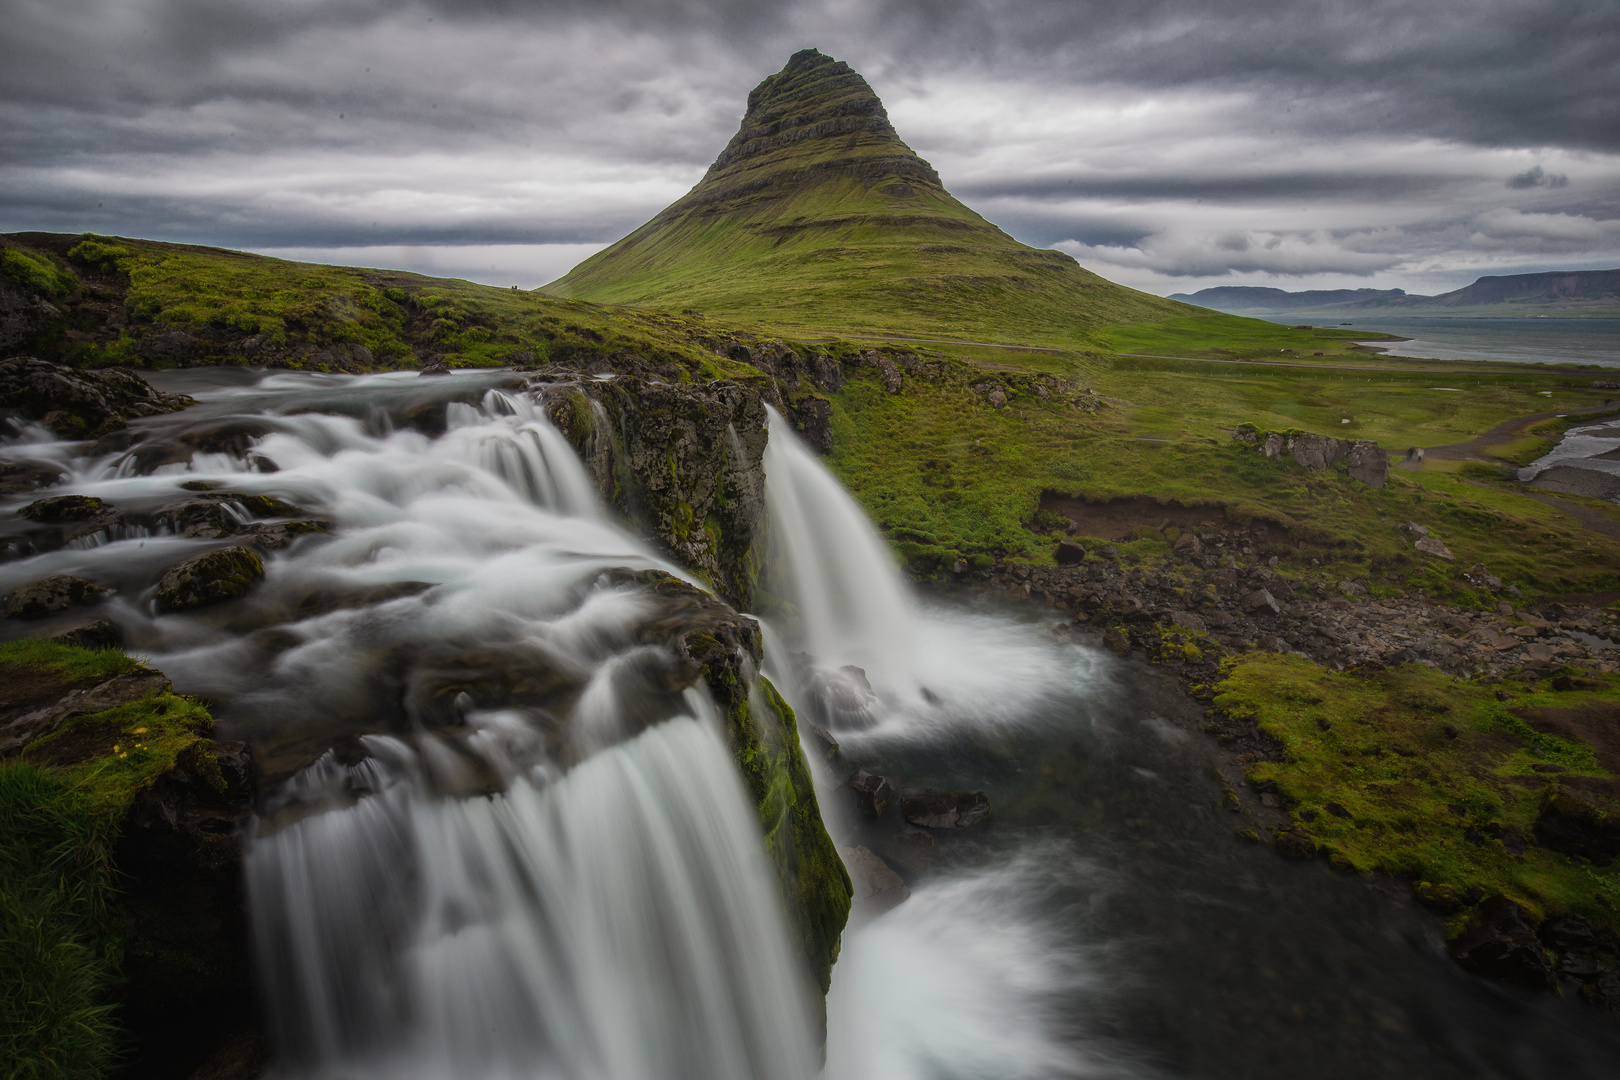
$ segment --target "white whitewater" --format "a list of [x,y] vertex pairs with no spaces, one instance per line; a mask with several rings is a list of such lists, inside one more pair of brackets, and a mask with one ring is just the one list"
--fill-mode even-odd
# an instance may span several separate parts
[[[72,490],[127,507],[170,504],[201,487],[283,498],[332,522],[331,534],[267,555],[267,577],[224,624],[214,611],[157,615],[142,598],[163,567],[230,541],[135,535],[0,564],[0,589],[52,573],[80,573],[121,585],[108,610],[134,645],[185,690],[231,702],[233,721],[284,745],[292,732],[318,746],[345,730],[369,731],[304,769],[270,797],[245,856],[250,912],[279,1078],[799,1080],[815,1074],[814,1005],[759,828],[712,705],[703,695],[648,692],[667,656],[631,638],[648,603],[635,588],[600,585],[605,568],[673,568],[608,520],[580,460],[527,392],[489,387],[487,376],[271,377],[251,386],[204,389],[202,405],[162,422],[179,427],[211,416],[254,425],[246,453],[194,453],[151,470],[125,451],[93,458],[34,429],[0,448],[0,456],[60,461],[73,471]],[[555,670],[585,688],[560,716],[539,708],[484,708],[465,691],[448,704],[417,688],[445,649],[454,669],[485,657],[516,679]],[[444,419],[435,435],[397,424],[425,407]],[[376,689],[391,664],[406,670],[394,699]]]
[[349,807],[298,822],[254,843],[248,869],[259,954],[264,960],[284,1069],[306,1076],[656,1078],[793,1080],[813,1072],[802,976],[789,953],[776,885],[734,765],[712,722],[677,717],[595,756],[548,785],[523,780],[491,799],[441,799],[428,794],[416,755],[396,740],[374,740],[383,761],[367,760],[352,778],[328,760],[318,768],[333,782],[374,792]]
[[883,539],[836,479],[823,468],[777,412],[769,410],[769,438],[764,456],[770,529],[769,581],[772,591],[795,608],[783,630],[791,647],[809,654],[818,665],[831,669],[850,664],[867,667],[898,683],[910,677],[915,657],[916,620],[914,605]]

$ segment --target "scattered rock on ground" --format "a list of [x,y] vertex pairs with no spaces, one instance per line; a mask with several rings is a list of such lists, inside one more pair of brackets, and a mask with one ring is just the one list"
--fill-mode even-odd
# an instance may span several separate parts
[[44,424],[62,438],[93,438],[125,426],[130,419],[178,410],[195,403],[190,397],[157,391],[133,372],[115,368],[102,371],[81,371],[32,357],[18,356],[0,361],[0,417],[9,414]]

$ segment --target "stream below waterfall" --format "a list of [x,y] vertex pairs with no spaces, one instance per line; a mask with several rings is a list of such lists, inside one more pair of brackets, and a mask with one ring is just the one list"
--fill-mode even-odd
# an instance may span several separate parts
[[[14,538],[0,562],[0,592],[51,574],[79,575],[115,590],[96,611],[183,691],[213,700],[221,737],[251,741],[268,784],[247,850],[247,882],[276,1078],[456,1078],[913,1080],[1028,1077],[1609,1078],[1620,1061],[1620,1027],[1586,1006],[1476,980],[1445,956],[1439,925],[1390,883],[1357,879],[1238,840],[1212,771],[1222,762],[1197,706],[1163,673],[1046,632],[1051,615],[1030,605],[961,596],[916,600],[851,498],[776,420],[764,459],[772,533],[764,670],[806,721],[825,719],[842,746],[832,765],[805,739],[825,822],[842,852],[861,845],[899,867],[911,896],[885,913],[857,905],[832,977],[822,1066],[813,993],[787,929],[773,872],[713,703],[698,689],[671,690],[667,655],[636,640],[633,628],[658,614],[657,598],[609,570],[661,570],[693,580],[610,519],[584,466],[527,390],[489,374],[325,376],[212,369],[162,374],[152,381],[201,401],[182,413],[133,422],[134,439],[93,449],[27,427],[0,443],[0,461],[49,463],[69,476],[53,490],[6,498],[0,518],[40,495],[88,494],[159,523],[90,532],[45,551]],[[285,500],[328,524],[266,554],[266,578],[247,598],[211,608],[159,613],[150,595],[166,566],[234,541],[174,530],[160,508],[210,489]],[[932,830],[923,858],[897,807],[865,819],[842,783],[858,766],[902,785],[986,791],[993,813],[965,830]],[[473,670],[507,705],[445,690]]]

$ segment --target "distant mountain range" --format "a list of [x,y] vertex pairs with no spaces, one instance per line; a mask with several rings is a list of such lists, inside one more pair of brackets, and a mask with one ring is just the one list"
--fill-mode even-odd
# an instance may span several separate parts
[[1558,271],[1530,274],[1481,277],[1467,287],[1436,296],[1412,295],[1398,289],[1311,290],[1294,292],[1264,287],[1214,287],[1191,294],[1174,294],[1169,298],[1233,314],[1256,316],[1275,315],[1402,315],[1575,316],[1620,315],[1620,269],[1592,271]]

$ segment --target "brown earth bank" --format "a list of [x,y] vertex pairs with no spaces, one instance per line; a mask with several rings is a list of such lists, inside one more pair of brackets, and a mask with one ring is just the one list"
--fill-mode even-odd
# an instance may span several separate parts
[[[1127,539],[1134,530],[1144,527],[1161,531],[1168,527],[1213,529],[1227,526],[1230,522],[1225,508],[1217,504],[1186,506],[1176,502],[1161,503],[1149,498],[1128,498],[1094,503],[1048,490],[1041,495],[1038,509],[1068,518],[1073,523],[1071,535],[1117,541]],[[1267,538],[1273,530],[1269,525],[1261,524]]]

